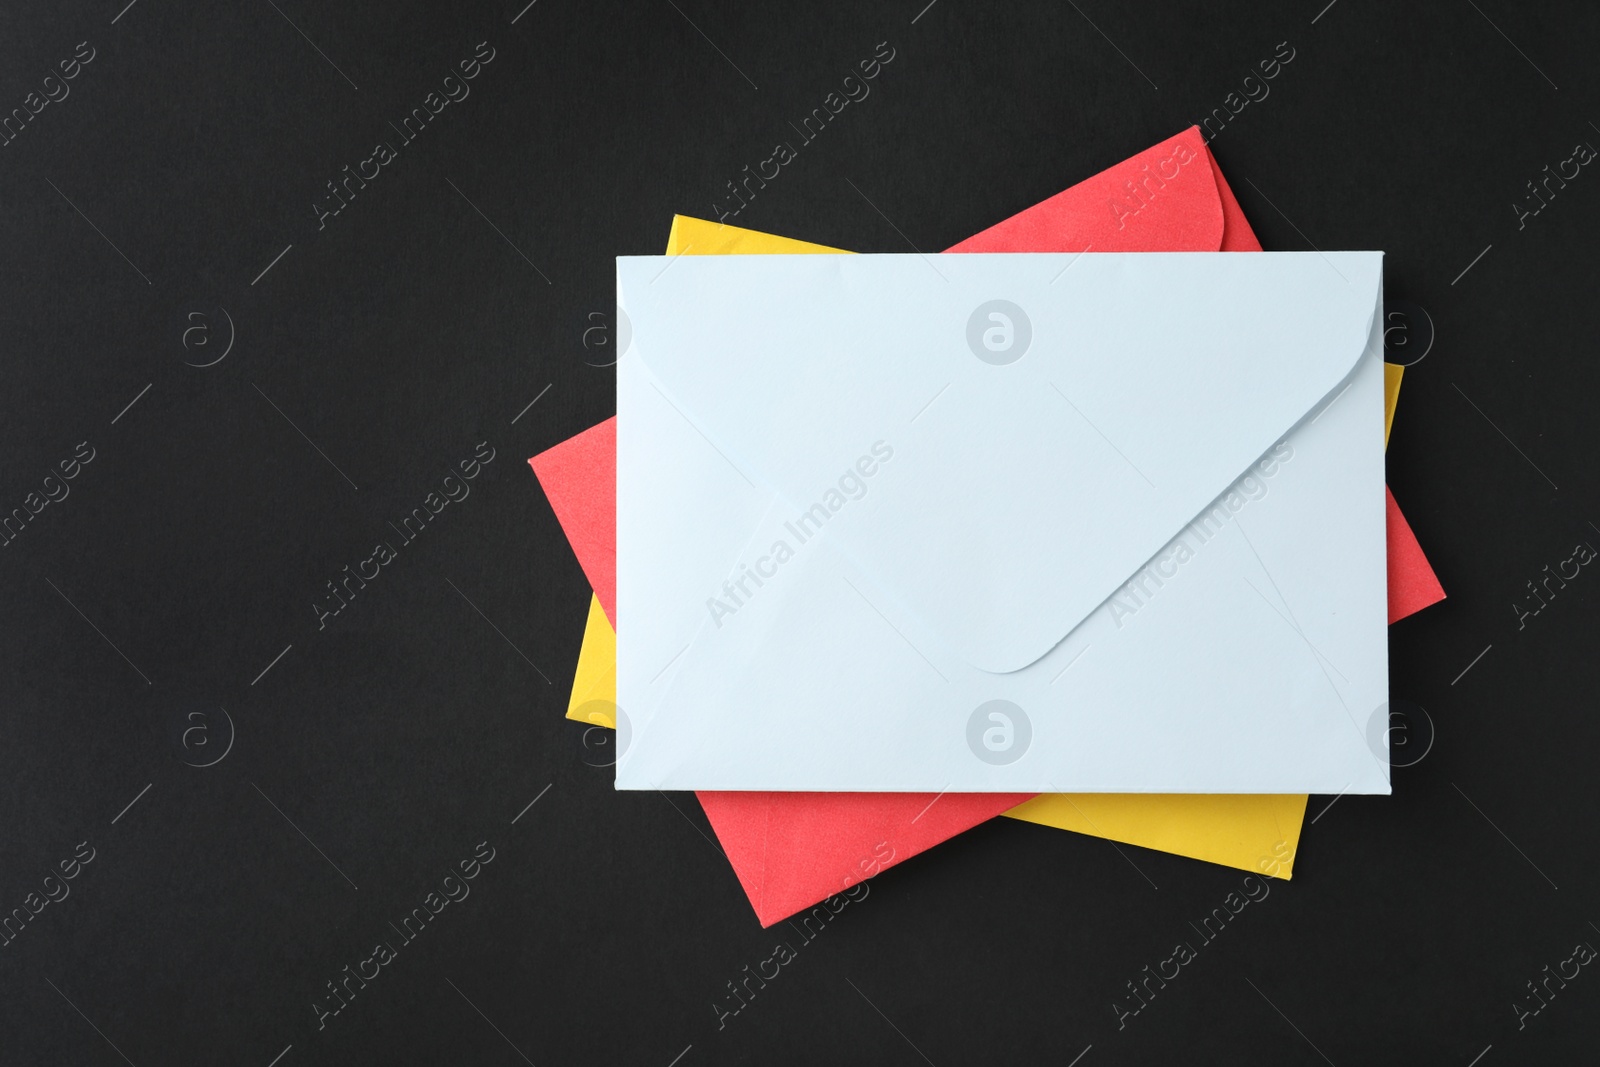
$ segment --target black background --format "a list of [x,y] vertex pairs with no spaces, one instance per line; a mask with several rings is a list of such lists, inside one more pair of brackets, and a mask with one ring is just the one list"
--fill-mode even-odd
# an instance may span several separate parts
[[[1586,969],[1520,1029],[1513,1003],[1582,941],[1597,943],[1595,592],[1588,570],[1518,629],[1525,584],[1596,533],[1594,247],[1600,235],[1600,175],[1585,171],[1519,227],[1527,182],[1600,137],[1596,10],[1581,2],[1109,4],[760,5],[673,0],[632,4],[189,2],[10,2],[0,9],[0,115],[86,40],[96,57],[0,154],[0,512],[17,507],[84,440],[96,457],[0,556],[0,910],[15,909],[82,840],[96,851],[70,888],[0,950],[0,1060],[7,1064],[374,1063],[1050,1062],[1529,1063],[1593,1057],[1600,977]],[[1427,310],[1437,341],[1407,374],[1389,455],[1390,480],[1450,598],[1391,629],[1393,695],[1424,709],[1437,734],[1424,760],[1395,774],[1394,797],[1312,798],[1297,867],[1121,1030],[1111,1004],[1241,880],[1240,872],[1001,818],[887,872],[721,1031],[711,1004],[771,949],[691,796],[615,793],[562,716],[590,593],[525,458],[612,414],[615,384],[605,339],[616,254],[659,254],[674,211],[700,216],[883,40],[897,53],[872,88],[731,222],[866,252],[940,249],[1202,119],[1285,41],[1296,57],[1211,143],[1266,248],[1384,249],[1389,293]],[[482,840],[496,852],[471,889],[322,1030],[311,1004]],[[319,631],[312,603],[482,441],[496,459],[351,605]],[[483,40],[496,58],[412,145],[320,231],[312,204]]]

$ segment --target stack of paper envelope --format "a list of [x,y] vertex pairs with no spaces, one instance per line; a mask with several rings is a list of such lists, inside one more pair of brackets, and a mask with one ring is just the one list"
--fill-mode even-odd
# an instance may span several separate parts
[[1291,875],[1307,793],[1388,793],[1386,624],[1444,595],[1384,483],[1383,451],[1400,373],[1382,365],[1382,254],[1261,251],[1200,133],[1193,128],[950,249],[971,255],[860,256],[699,220],[675,219],[667,256],[618,258],[618,417],[530,460],[595,591],[568,716],[618,729],[618,789],[694,789],[765,926],[999,813],[1279,876]]

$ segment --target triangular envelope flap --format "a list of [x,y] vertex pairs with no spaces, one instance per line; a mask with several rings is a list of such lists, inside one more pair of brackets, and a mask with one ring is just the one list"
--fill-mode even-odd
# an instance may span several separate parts
[[1207,147],[1198,127],[1192,127],[1116,164],[947,249],[959,253],[1096,251],[1217,251],[1223,247],[1227,211]]
[[787,256],[688,258],[619,258],[619,298],[633,321],[635,351],[679,410],[730,461],[793,508],[791,553],[823,533],[853,557],[872,583],[873,605],[890,621],[916,614],[970,664],[997,674],[1022,669],[1047,652],[1347,376],[1364,349],[1380,295],[1381,253],[1156,254],[1133,255]]

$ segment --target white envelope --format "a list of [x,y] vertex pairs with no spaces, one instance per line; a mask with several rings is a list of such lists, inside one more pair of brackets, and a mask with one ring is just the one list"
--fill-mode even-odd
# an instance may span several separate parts
[[617,691],[628,740],[617,765],[617,789],[1054,792],[1389,793],[1380,252],[619,257],[618,302],[633,330],[618,366]]

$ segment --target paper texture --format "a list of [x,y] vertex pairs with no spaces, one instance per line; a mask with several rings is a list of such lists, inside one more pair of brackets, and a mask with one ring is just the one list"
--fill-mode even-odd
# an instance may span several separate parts
[[[1388,699],[1381,456],[1380,253],[1142,254],[1078,255],[875,256],[621,257],[618,300],[633,322],[633,344],[618,366],[618,699],[633,720],[633,742],[618,763],[618,788],[1153,792],[1387,792],[1386,754],[1369,747],[1364,721]],[[992,361],[972,325],[1002,293],[1024,356]]]

